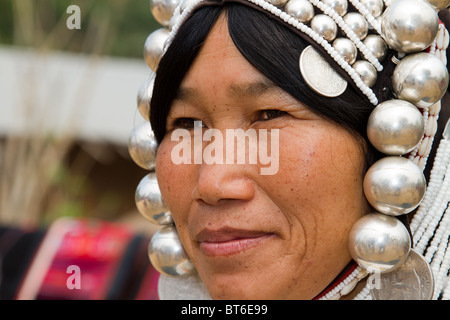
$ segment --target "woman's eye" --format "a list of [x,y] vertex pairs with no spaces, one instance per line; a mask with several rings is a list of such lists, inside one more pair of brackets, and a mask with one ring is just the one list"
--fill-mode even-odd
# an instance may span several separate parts
[[265,121],[281,117],[286,116],[288,113],[284,111],[278,110],[264,110],[260,112],[259,116],[259,120],[264,121]]
[[193,118],[186,118],[182,117],[184,118],[178,118],[174,120],[172,124],[173,128],[184,129],[185,129],[189,130],[194,129],[195,126],[201,124],[201,121]]

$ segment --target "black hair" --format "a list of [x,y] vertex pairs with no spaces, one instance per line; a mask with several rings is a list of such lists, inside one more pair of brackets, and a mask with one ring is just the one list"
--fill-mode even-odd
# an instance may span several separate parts
[[[367,141],[366,130],[368,118],[374,107],[362,93],[356,90],[350,84],[342,95],[334,98],[330,98],[319,95],[309,88],[302,77],[299,68],[299,61],[300,53],[310,44],[289,29],[273,18],[260,11],[243,4],[232,2],[224,3],[212,0],[192,13],[179,30],[161,61],[157,70],[151,106],[150,121],[157,140],[161,143],[166,131],[166,119],[180,84],[200,50],[208,34],[222,12],[226,13],[230,35],[234,43],[243,56],[257,69],[269,79],[285,91],[319,115],[332,121],[350,131],[356,139]],[[367,143],[361,143],[366,153],[366,167],[375,161],[379,156],[375,150]]]

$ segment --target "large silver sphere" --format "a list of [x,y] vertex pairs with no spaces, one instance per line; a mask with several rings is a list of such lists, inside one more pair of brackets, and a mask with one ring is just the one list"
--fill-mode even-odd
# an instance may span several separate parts
[[408,159],[397,156],[389,156],[381,159],[371,166],[367,172],[364,179],[363,186],[365,195],[369,203],[379,212],[389,215],[396,216],[408,213],[414,210],[419,205],[422,200],[426,190],[426,182],[422,171],[418,166]]
[[317,33],[321,36],[328,41],[333,41],[336,37],[338,29],[337,25],[334,20],[330,17],[326,15],[322,14],[317,14],[319,15],[314,16],[312,20],[311,21],[311,28]]
[[129,137],[128,146],[128,150],[131,157],[134,162],[138,165],[144,169],[149,170],[153,170],[155,166],[156,155],[157,151],[158,145],[153,133],[150,123],[147,121],[144,122],[133,129]]
[[422,114],[415,105],[403,100],[389,100],[380,104],[374,109],[369,118],[367,128],[367,134],[370,141],[375,148],[381,152],[388,155],[402,155],[410,152],[418,145],[422,138],[425,130],[424,121]]
[[144,58],[148,66],[155,72],[158,66],[158,65],[163,53],[164,45],[168,38],[170,33],[168,29],[164,28],[160,28],[152,32],[147,38],[144,45]]
[[138,93],[137,100],[138,109],[140,113],[145,120],[149,121],[150,109],[150,104],[152,96],[154,83],[154,77],[151,77],[143,83],[139,89]]
[[322,2],[326,4],[336,11],[340,16],[344,16],[347,12],[348,8],[348,1],[346,0],[323,0]]
[[374,35],[368,35],[363,41],[363,43],[372,53],[379,61],[383,61],[387,54],[387,47],[386,43],[380,36]]
[[140,182],[136,190],[135,195],[135,200],[138,211],[147,219],[152,223],[158,225],[168,225],[173,223],[173,219],[170,212],[166,206],[162,197],[156,177],[155,173],[150,173],[143,178]]
[[444,63],[437,57],[431,54],[425,53],[417,53],[404,57],[394,70],[392,81],[393,88],[398,98],[412,103],[419,107],[429,107],[441,99],[447,89],[449,81],[449,77],[447,69]]
[[350,39],[341,37],[334,40],[333,45],[334,49],[336,49],[348,64],[352,65],[356,60],[358,52],[356,46]]
[[169,26],[170,19],[171,19],[175,9],[179,2],[179,0],[150,0],[150,6],[151,12],[156,21],[158,21],[161,25],[165,27]]
[[352,66],[359,75],[361,79],[368,87],[372,87],[376,82],[377,78],[377,72],[375,68],[372,64],[365,60],[357,60]]
[[361,41],[362,40],[367,36],[369,30],[369,26],[367,20],[360,14],[355,12],[351,12],[346,14],[343,18],[344,22],[349,26],[358,37]]
[[285,10],[286,12],[294,17],[300,21],[300,22],[305,23],[309,22],[314,16],[314,8],[312,4],[307,0],[290,0],[286,5]]
[[450,0],[425,0],[429,3],[430,3],[433,8],[437,11],[439,11],[446,8],[450,6]]
[[349,237],[349,247],[350,253],[354,260],[363,268],[371,272],[375,272],[384,273],[393,271],[402,265],[406,260],[410,250],[411,242],[408,230],[397,218],[377,213],[373,213],[365,216],[358,220],[350,232]]
[[375,18],[379,17],[383,11],[384,7],[384,3],[383,0],[360,0],[360,4],[361,2]]
[[382,35],[389,47],[397,51],[405,53],[409,53],[422,51],[432,43],[437,34],[439,21],[436,13],[430,4],[423,0],[396,0],[389,6],[385,12],[381,23]]
[[194,266],[185,252],[176,229],[173,225],[172,225],[161,228],[153,236],[148,247],[148,254],[152,264],[158,272],[168,276],[181,276],[190,274],[195,270]]

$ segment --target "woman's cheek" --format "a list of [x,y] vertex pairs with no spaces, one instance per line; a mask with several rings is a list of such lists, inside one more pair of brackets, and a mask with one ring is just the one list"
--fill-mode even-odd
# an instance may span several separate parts
[[180,205],[186,201],[186,197],[189,193],[189,183],[193,181],[192,176],[190,173],[192,165],[176,164],[171,160],[171,152],[173,142],[169,141],[163,140],[158,151],[156,161],[156,173],[161,193],[166,204],[172,212],[173,214],[177,212],[177,204]]

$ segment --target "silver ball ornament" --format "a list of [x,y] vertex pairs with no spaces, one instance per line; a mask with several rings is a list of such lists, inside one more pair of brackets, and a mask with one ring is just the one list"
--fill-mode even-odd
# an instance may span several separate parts
[[410,252],[411,242],[409,233],[405,226],[396,218],[378,213],[371,213],[358,220],[351,230],[349,236],[349,250],[352,257],[360,266],[370,272],[384,273],[393,271],[402,265],[406,260]]
[[425,130],[424,121],[422,114],[414,105],[406,101],[400,100],[389,100],[380,104],[374,109],[369,118],[367,128],[367,132],[368,138],[374,147],[381,152],[388,155],[402,155],[410,152],[418,145],[422,138]]
[[162,26],[166,27],[170,26],[169,25],[170,20],[173,15],[175,9],[179,2],[179,0],[150,0],[150,9],[153,16]]
[[138,93],[137,100],[138,109],[140,113],[145,120],[149,121],[150,107],[150,103],[152,96],[153,89],[154,83],[154,77],[151,77],[143,83],[139,89]]
[[369,26],[367,20],[360,14],[355,12],[351,12],[346,14],[343,18],[345,23],[350,27],[360,40],[363,40],[367,35],[369,30]]
[[361,79],[368,87],[372,87],[376,82],[377,78],[377,72],[375,68],[372,64],[367,61],[363,60],[357,60],[352,66],[359,75]]
[[290,0],[286,5],[285,10],[286,12],[294,17],[300,21],[300,22],[305,23],[309,22],[314,16],[314,8],[312,4],[307,0]]
[[151,69],[151,70],[156,71],[158,65],[161,58],[163,54],[165,42],[166,42],[168,38],[170,33],[168,29],[164,28],[160,28],[152,32],[147,38],[144,45],[144,58],[147,64]]
[[406,214],[414,210],[419,205],[422,200],[426,190],[426,182],[422,170],[410,160],[399,156],[390,156],[381,159],[371,166],[364,177],[363,187],[366,198],[371,205],[378,211],[385,214],[395,216]]
[[439,11],[446,8],[450,6],[450,0],[425,0],[437,11]]
[[158,146],[157,142],[154,136],[150,123],[146,121],[134,128],[130,134],[128,142],[128,150],[131,157],[134,162],[138,165],[144,169],[149,170],[153,170],[155,166],[156,154]]
[[394,91],[399,99],[408,101],[419,107],[428,107],[439,101],[447,90],[449,79],[448,71],[444,63],[437,57],[431,54],[425,53],[418,53],[409,55],[402,59],[395,69],[393,74],[392,83]]
[[384,3],[383,0],[360,0],[360,3],[364,5],[372,15],[373,16],[376,18],[380,16],[383,12],[384,7]]
[[350,39],[346,38],[338,38],[334,40],[333,44],[333,48],[336,49],[348,64],[352,65],[356,60],[358,52],[356,46]]
[[290,0],[268,0],[266,1],[277,7],[282,7],[286,5],[286,3]]
[[319,15],[315,15],[311,21],[311,29],[312,29],[321,36],[328,41],[333,41],[336,37],[338,30],[338,29],[337,25],[333,19],[326,15],[322,14],[317,14]]
[[428,47],[433,41],[437,34],[439,21],[436,13],[430,4],[423,0],[396,0],[388,7],[383,15],[381,26],[382,35],[390,48],[402,53],[410,53],[422,51]]
[[195,268],[184,250],[175,226],[171,225],[162,228],[153,235],[148,247],[148,254],[151,262],[155,269],[162,274],[169,276],[182,276],[191,274],[195,269]]
[[170,212],[166,206],[162,197],[156,177],[156,173],[150,173],[143,178],[140,182],[136,190],[135,195],[135,202],[138,210],[141,214],[143,216],[152,223],[158,225],[168,225],[173,223],[173,219]]
[[346,0],[323,0],[322,2],[326,4],[337,12],[340,16],[344,16],[347,12],[348,8],[348,1]]
[[363,41],[363,43],[379,61],[383,61],[387,54],[387,47],[386,43],[380,36],[374,35],[368,35]]

